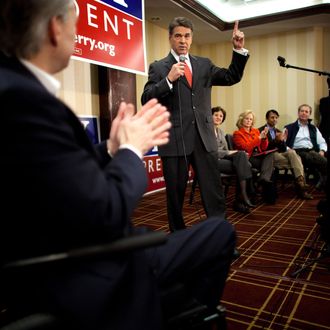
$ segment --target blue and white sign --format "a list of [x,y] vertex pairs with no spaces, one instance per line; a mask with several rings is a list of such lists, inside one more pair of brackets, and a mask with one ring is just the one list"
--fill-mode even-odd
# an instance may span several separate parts
[[93,144],[96,144],[100,142],[100,136],[99,121],[97,116],[88,116],[80,115],[79,118],[81,122],[84,127],[87,134]]

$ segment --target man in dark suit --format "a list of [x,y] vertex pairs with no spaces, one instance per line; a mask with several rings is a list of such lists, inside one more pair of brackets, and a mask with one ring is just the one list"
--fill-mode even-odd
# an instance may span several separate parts
[[306,191],[307,186],[306,186],[304,170],[302,162],[296,151],[288,147],[285,142],[286,136],[283,132],[276,127],[279,117],[279,113],[275,109],[271,109],[266,112],[266,125],[261,126],[259,129],[260,133],[266,126],[268,129],[267,137],[268,139],[268,150],[278,149],[273,153],[274,157],[274,167],[281,168],[292,169],[295,179],[297,194],[300,198],[305,199],[313,199],[312,195]]
[[[77,17],[72,0],[1,0],[0,5],[0,99],[2,119],[0,168],[2,197],[0,210],[7,216],[0,221],[0,266],[14,260],[65,251],[86,245],[107,243],[136,231],[129,220],[147,185],[147,177],[141,156],[154,145],[162,145],[168,142],[169,112],[154,99],[150,101],[134,116],[134,106],[122,102],[117,117],[113,120],[109,139],[96,146],[92,145],[79,120],[71,110],[55,96],[60,84],[51,76],[66,67],[73,51]],[[137,329],[154,330],[161,329],[162,318],[161,311],[160,287],[177,281],[190,282],[189,290],[195,298],[215,309],[222,294],[235,243],[234,228],[223,218],[212,218],[189,229],[170,235],[166,244],[156,248],[124,254],[119,257],[105,257],[94,260],[80,260],[67,264],[28,270],[6,277],[0,272],[0,298],[10,310],[22,315],[34,312],[49,312],[74,323],[76,329],[101,330]]]
[[149,68],[149,76],[141,98],[142,104],[155,97],[170,111],[172,126],[170,133],[170,142],[166,145],[159,147],[159,154],[162,160],[164,178],[166,185],[169,227],[172,232],[185,227],[182,211],[185,192],[187,184],[189,167],[191,164],[198,180],[203,204],[207,216],[218,215],[223,215],[225,210],[225,199],[214,153],[217,151],[217,144],[215,139],[211,109],[211,86],[230,86],[240,81],[248,58],[247,51],[244,47],[244,33],[238,30],[238,22],[235,23],[233,34],[233,44],[234,48],[232,61],[228,69],[217,67],[207,58],[190,55],[189,50],[192,43],[193,33],[193,25],[191,21],[182,17],[177,17],[169,25],[169,40],[171,48],[168,56],[151,64]]

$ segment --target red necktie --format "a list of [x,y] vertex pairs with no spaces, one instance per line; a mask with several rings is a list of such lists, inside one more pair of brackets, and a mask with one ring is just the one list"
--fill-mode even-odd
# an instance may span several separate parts
[[183,63],[185,63],[184,70],[185,76],[187,80],[190,87],[192,87],[192,73],[186,61]]

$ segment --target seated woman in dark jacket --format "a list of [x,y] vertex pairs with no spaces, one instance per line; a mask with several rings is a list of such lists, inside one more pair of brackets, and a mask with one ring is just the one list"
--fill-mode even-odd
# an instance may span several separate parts
[[220,126],[224,121],[226,117],[226,111],[219,106],[212,108],[212,112],[214,125],[218,148],[217,155],[219,167],[221,173],[230,174],[235,173],[237,177],[236,199],[234,203],[234,210],[245,213],[249,213],[249,207],[255,207],[250,201],[247,192],[247,180],[252,179],[251,165],[248,160],[248,156],[246,152],[237,150],[229,150],[224,132],[220,128]]

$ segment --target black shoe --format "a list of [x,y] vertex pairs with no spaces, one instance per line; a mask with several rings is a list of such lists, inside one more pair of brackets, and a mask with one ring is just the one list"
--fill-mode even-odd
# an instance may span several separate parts
[[251,208],[255,208],[256,206],[256,205],[252,203],[248,198],[246,201],[243,202],[247,205],[245,206],[247,206]]
[[249,214],[250,212],[250,211],[249,207],[243,204],[244,203],[237,202],[235,201],[233,206],[233,210],[237,212],[239,212],[245,214]]
[[324,189],[325,191],[325,182],[327,181],[322,178],[320,178],[320,179],[317,183],[315,187],[318,191],[322,191]]
[[265,185],[269,184],[273,184],[273,181],[268,179],[262,178],[261,177],[258,181],[258,184],[262,186],[262,185],[267,184]]
[[300,199],[308,200],[312,200],[314,199],[312,195],[305,191],[300,192],[298,193],[298,197],[302,198]]
[[[250,196],[250,202],[254,205],[256,206],[258,203],[259,199],[257,195],[257,194],[252,195],[254,196]],[[261,197],[261,194],[260,195]]]

